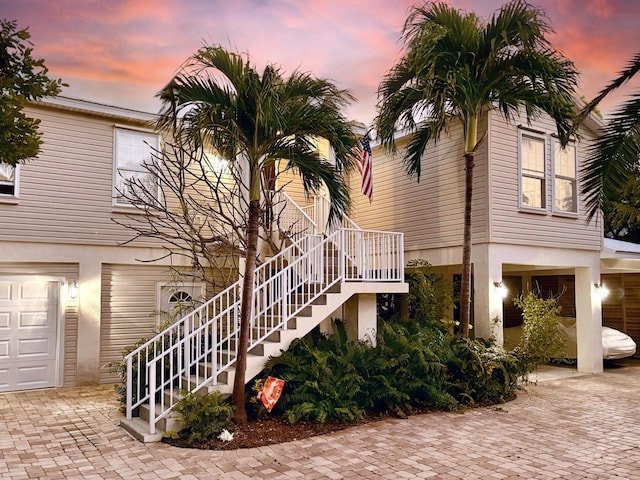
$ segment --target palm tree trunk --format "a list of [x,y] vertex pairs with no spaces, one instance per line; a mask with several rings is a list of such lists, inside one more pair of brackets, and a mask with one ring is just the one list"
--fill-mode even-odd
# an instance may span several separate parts
[[468,336],[470,320],[471,304],[471,251],[472,247],[471,226],[472,199],[473,181],[474,152],[465,153],[465,196],[464,219],[463,247],[462,264],[462,272],[460,298],[460,323],[459,330],[461,335]]
[[245,378],[247,354],[251,324],[252,304],[257,252],[259,219],[260,213],[260,200],[251,200],[249,204],[247,235],[246,267],[243,280],[240,319],[240,327],[232,400],[235,408],[234,421],[237,425],[245,425],[247,421],[247,415],[245,405]]

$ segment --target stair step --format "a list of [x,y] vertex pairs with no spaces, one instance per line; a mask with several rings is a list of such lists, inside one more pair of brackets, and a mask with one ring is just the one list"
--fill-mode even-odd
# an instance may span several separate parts
[[[171,411],[166,417],[160,418],[156,424],[156,429],[165,432],[171,431],[178,432],[183,428],[183,423],[181,415],[174,411]],[[148,424],[150,409],[148,403],[140,406],[140,418]],[[156,415],[158,415],[161,410],[161,404],[156,402]]]
[[134,417],[131,419],[122,419],[120,422],[120,426],[124,429],[137,440],[143,443],[161,442],[164,432],[158,430],[153,434],[150,433],[149,424],[148,422],[139,417]]

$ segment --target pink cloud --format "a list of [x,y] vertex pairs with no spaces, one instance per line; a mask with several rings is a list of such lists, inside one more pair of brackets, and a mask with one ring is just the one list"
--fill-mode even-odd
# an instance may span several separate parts
[[[129,91],[136,89],[136,97],[145,96],[151,101],[158,88],[165,84],[184,60],[201,46],[203,41],[250,53],[252,61],[260,68],[269,63],[276,63],[289,73],[297,68],[335,81],[340,87],[351,89],[361,102],[350,109],[364,122],[373,118],[378,83],[400,56],[399,34],[413,0],[388,1],[384,0],[310,0],[302,2],[295,0],[238,0],[212,3],[195,0],[58,0],[52,3],[41,0],[0,0],[3,16],[16,19],[21,26],[29,26],[35,45],[35,54],[44,57],[53,74],[64,78],[72,84],[67,95],[96,95],[95,101],[120,104],[130,101]],[[554,46],[575,62],[583,74],[583,89],[586,96],[595,94],[626,65],[640,43],[640,3],[618,0],[538,0],[533,2],[545,9],[557,33],[551,39]],[[476,12],[485,19],[503,4],[503,0],[447,0],[454,7]]]

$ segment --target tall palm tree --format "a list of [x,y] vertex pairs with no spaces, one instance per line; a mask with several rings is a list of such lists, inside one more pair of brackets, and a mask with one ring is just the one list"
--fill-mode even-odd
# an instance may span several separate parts
[[[637,175],[637,165],[640,158],[640,91],[636,91],[629,98],[615,113],[604,128],[604,132],[596,141],[590,151],[590,155],[581,172],[582,190],[587,199],[588,219],[590,220],[600,211],[604,211],[606,200],[615,201],[619,194],[620,189],[629,181],[632,176]],[[588,104],[581,110],[577,123],[582,122],[599,104],[606,96],[632,79],[640,70],[640,53],[637,53],[622,72]]]
[[[343,173],[354,165],[353,148],[358,142],[340,109],[352,100],[350,93],[339,89],[330,82],[299,71],[285,77],[279,68],[270,64],[260,73],[250,62],[248,57],[228,51],[219,46],[205,46],[189,60],[159,95],[164,105],[159,126],[198,143],[208,145],[229,162],[240,162],[240,168],[247,177],[249,203],[246,221],[246,268],[243,280],[240,320],[240,332],[233,392],[236,422],[243,425],[247,420],[245,406],[245,372],[261,212],[261,192],[267,181],[271,183],[276,159],[287,160],[290,168],[300,176],[305,190],[309,193],[316,192],[323,184],[327,188],[331,201],[330,220],[341,218],[349,204],[348,190],[343,179]],[[315,144],[317,138],[327,139],[335,154],[335,166],[320,157]]]
[[465,201],[460,310],[460,333],[467,336],[470,316],[471,243],[471,215],[474,154],[484,135],[478,135],[478,120],[488,109],[497,108],[509,122],[523,111],[528,121],[545,112],[555,120],[560,138],[566,145],[574,112],[573,94],[577,83],[577,73],[572,63],[551,47],[545,36],[551,31],[542,11],[521,0],[515,0],[506,4],[485,23],[475,14],[456,10],[441,2],[429,3],[413,7],[404,25],[401,36],[407,51],[396,65],[386,74],[379,88],[379,108],[376,124],[379,138],[388,151],[396,152],[394,134],[399,129],[409,131],[412,135],[403,157],[406,174],[420,178],[422,156],[428,144],[437,141],[450,123],[461,122],[464,134]]

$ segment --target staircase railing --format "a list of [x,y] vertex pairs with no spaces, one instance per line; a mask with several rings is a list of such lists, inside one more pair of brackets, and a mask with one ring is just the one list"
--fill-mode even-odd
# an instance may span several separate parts
[[[403,237],[401,233],[380,232],[355,229],[339,229],[325,238],[321,235],[305,235],[258,268],[256,274],[249,344],[250,350],[276,331],[288,329],[288,322],[338,282],[361,281],[404,281]],[[149,403],[149,431],[155,433],[157,422],[171,411],[183,391],[195,391],[207,384],[216,385],[220,374],[226,371],[236,361],[239,330],[241,283],[237,282],[126,356],[127,372],[127,395],[126,416],[131,419],[134,409]]]
[[276,194],[276,200],[274,208],[277,212],[276,216],[281,231],[294,240],[305,234],[314,234],[318,233],[318,225],[314,218],[313,212],[309,212],[297,205],[286,192],[281,191]]
[[313,217],[319,227],[325,234],[329,234],[340,228],[357,229],[361,229],[351,218],[346,215],[344,215],[340,224],[334,225],[328,225],[328,221],[331,203],[328,197],[324,195],[317,195],[314,199],[313,209],[314,215]]

